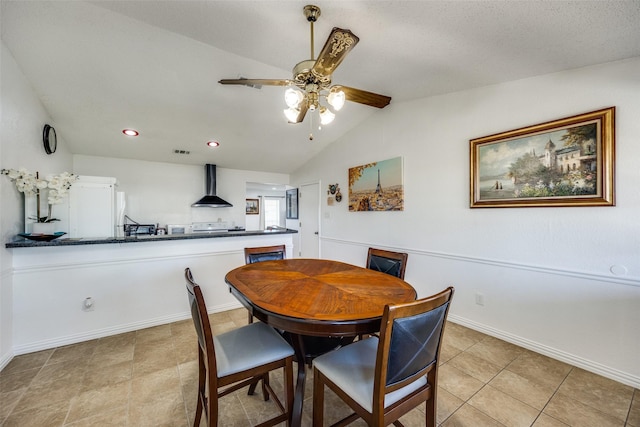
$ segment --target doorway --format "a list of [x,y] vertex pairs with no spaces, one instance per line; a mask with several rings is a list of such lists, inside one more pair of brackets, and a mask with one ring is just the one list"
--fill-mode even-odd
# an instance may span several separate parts
[[319,241],[320,221],[320,204],[319,183],[305,184],[300,186],[299,197],[299,211],[300,252],[299,256],[303,258],[320,258],[320,246]]

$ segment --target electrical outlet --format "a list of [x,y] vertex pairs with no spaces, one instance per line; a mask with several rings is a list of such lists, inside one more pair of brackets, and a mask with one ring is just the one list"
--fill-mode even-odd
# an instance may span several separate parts
[[484,306],[485,298],[483,294],[477,293],[475,295],[475,301],[476,305],[483,306]]
[[91,298],[93,297],[86,297],[82,304],[82,310],[85,311],[94,311],[95,307],[94,300]]

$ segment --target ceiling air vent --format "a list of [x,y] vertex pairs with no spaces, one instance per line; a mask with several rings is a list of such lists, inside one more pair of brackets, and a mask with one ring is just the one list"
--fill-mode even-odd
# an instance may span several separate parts
[[189,155],[190,153],[191,152],[187,150],[175,149],[174,148],[174,153],[176,154],[185,155]]

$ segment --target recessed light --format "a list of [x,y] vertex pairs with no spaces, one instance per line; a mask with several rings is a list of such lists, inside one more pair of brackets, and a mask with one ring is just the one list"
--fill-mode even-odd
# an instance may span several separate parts
[[214,148],[219,146],[220,144],[219,142],[214,140],[211,140],[207,142],[207,144],[208,146]]
[[139,134],[139,132],[133,129],[125,129],[121,132],[124,134],[128,136],[138,136]]

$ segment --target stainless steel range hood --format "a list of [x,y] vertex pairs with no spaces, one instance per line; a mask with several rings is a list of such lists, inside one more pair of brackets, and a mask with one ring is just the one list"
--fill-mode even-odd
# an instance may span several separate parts
[[206,195],[196,202],[191,205],[193,207],[209,207],[213,208],[226,207],[230,207],[234,206],[216,195],[216,165],[210,164],[205,164],[205,177]]

